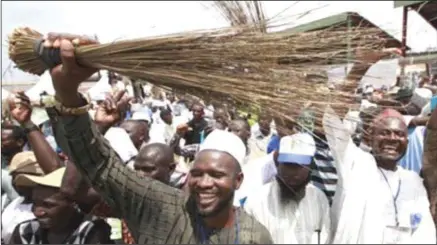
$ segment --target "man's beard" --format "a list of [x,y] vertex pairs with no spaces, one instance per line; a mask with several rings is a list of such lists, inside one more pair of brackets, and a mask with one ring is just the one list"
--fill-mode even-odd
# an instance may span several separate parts
[[222,211],[229,206],[230,202],[232,204],[233,202],[235,193],[233,192],[227,198],[220,201],[219,202],[217,206],[217,207],[210,211],[206,212],[197,209],[198,215],[204,218],[211,217],[213,217],[220,213]]
[[310,181],[310,175],[309,175],[306,181],[305,181],[299,185],[293,186],[292,187],[285,184],[284,182],[280,177],[276,176],[276,181],[277,181],[279,185],[279,189],[280,193],[279,192],[280,201],[283,203],[287,203],[291,200],[299,201],[303,199],[305,197],[306,191],[306,187]]
[[271,130],[272,129],[260,129],[260,131],[263,135],[264,136],[268,136],[270,134]]

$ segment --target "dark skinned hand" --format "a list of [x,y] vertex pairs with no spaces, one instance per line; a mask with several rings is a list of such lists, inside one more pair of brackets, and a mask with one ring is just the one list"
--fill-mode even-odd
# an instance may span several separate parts
[[97,124],[107,127],[112,126],[119,122],[123,119],[122,116],[127,110],[129,106],[129,103],[132,98],[124,96],[126,91],[117,91],[114,96],[110,95],[105,100],[102,105],[97,108],[94,120]]
[[77,91],[81,83],[97,71],[97,69],[80,67],[76,61],[74,46],[78,46],[94,44],[98,42],[88,37],[83,36],[57,33],[49,33],[43,45],[46,47],[60,48],[60,52],[62,63],[50,71],[57,99],[65,106],[70,107],[75,107],[82,106],[83,102],[78,95]]
[[10,113],[11,117],[17,121],[19,123],[23,125],[24,124],[30,122],[32,113],[32,108],[30,100],[26,94],[22,91],[18,91],[13,97],[8,98],[8,105],[10,109]]

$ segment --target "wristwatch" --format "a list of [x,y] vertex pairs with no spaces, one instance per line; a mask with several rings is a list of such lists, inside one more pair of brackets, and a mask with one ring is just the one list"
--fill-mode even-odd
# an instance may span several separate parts
[[33,131],[38,131],[41,129],[38,126],[31,122],[28,122],[21,125],[23,127],[24,131],[24,132],[26,135]]

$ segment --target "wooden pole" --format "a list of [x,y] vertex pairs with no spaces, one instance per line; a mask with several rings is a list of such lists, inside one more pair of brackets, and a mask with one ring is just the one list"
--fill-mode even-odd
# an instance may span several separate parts
[[[401,46],[402,52],[402,57],[405,57],[406,55],[407,43],[407,34],[408,14],[408,7],[404,6],[403,9],[402,31],[402,48]],[[400,79],[400,86],[403,87],[407,86],[407,79],[405,76],[405,65],[403,64],[401,64]]]

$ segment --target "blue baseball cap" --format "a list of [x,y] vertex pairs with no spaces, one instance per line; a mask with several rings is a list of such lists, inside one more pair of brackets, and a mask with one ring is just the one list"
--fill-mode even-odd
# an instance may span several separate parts
[[310,134],[306,133],[298,133],[293,135],[289,136],[282,137],[280,141],[277,162],[284,164],[291,164],[310,165],[315,154],[316,150],[316,146],[315,142],[313,138]]

